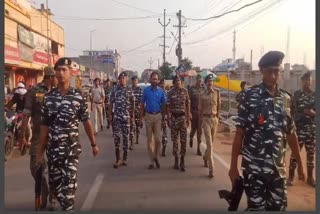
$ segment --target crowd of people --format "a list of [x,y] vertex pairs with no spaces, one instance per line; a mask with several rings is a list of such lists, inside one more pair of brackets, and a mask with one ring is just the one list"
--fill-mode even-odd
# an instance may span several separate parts
[[[170,129],[174,160],[173,168],[182,172],[186,171],[187,129],[191,124],[189,147],[193,148],[193,138],[197,131],[197,154],[203,158],[203,166],[208,168],[208,178],[214,178],[214,169],[213,148],[218,125],[221,105],[220,92],[213,84],[213,74],[207,75],[204,80],[198,74],[196,84],[187,89],[183,87],[179,74],[172,77],[173,88],[165,90],[164,80],[159,78],[159,73],[153,72],[150,76],[150,85],[142,90],[138,85],[138,77],[132,77],[130,87],[126,72],[121,72],[116,83],[108,80],[102,84],[99,79],[95,79],[90,98],[93,124],[91,124],[87,101],[82,95],[81,91],[70,86],[71,62],[70,58],[60,58],[53,68],[46,68],[43,81],[26,92],[22,109],[24,114],[21,144],[27,144],[26,129],[30,117],[33,125],[30,154],[30,168],[32,176],[38,166],[48,167],[48,181],[43,176],[43,201],[42,208],[46,207],[48,194],[51,209],[55,209],[57,203],[65,210],[74,210],[75,192],[77,188],[77,171],[78,161],[81,151],[78,124],[83,122],[94,156],[98,155],[99,151],[95,136],[104,129],[104,119],[107,129],[112,129],[115,155],[114,169],[129,165],[128,151],[134,149],[134,144],[138,144],[141,128],[145,127],[146,131],[147,150],[150,162],[147,168],[151,170],[160,168],[159,155],[165,156],[168,143],[168,129]],[[302,76],[303,88],[293,95],[278,87],[279,74],[282,70],[281,66],[284,54],[278,51],[270,51],[259,60],[259,67],[263,77],[261,83],[247,88],[245,83],[241,84],[243,89],[237,97],[238,107],[237,127],[232,148],[232,156],[229,173],[232,185],[240,175],[238,168],[238,156],[242,155],[242,174],[247,200],[248,210],[287,210],[287,185],[293,185],[294,171],[298,165],[299,180],[305,178],[300,152],[304,145],[307,152],[307,183],[314,187],[315,183],[313,176],[315,145],[315,95],[311,88],[311,76],[309,72]],[[288,143],[292,151],[288,178],[286,182],[285,150]],[[203,132],[207,149],[203,155],[200,146]]]

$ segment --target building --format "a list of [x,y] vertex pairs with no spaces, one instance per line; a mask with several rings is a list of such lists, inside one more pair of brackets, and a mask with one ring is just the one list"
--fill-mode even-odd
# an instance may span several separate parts
[[[94,74],[90,76],[96,76],[100,78],[108,78],[113,80],[118,78],[117,77],[120,72],[120,54],[116,51],[118,50],[104,50],[100,51],[98,50],[94,50],[90,51],[87,50],[83,51],[83,55],[79,56],[78,61],[78,63],[80,63],[89,68]],[[101,72],[105,74],[102,74],[98,75],[97,72],[99,73]]]
[[50,63],[52,66],[60,57],[64,56],[64,29],[50,19],[52,15],[53,15],[50,10],[46,10],[42,4],[40,8],[33,8],[27,0],[5,0],[5,7],[4,30],[5,34],[4,38],[5,78],[5,87],[12,89],[16,87],[18,82],[21,81],[25,82],[27,86],[32,86],[41,81],[43,74],[43,68]]

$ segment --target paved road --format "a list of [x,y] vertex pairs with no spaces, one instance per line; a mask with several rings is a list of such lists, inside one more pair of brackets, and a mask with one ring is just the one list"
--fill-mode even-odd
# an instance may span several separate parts
[[[145,132],[143,130],[140,142],[129,155],[129,166],[113,170],[112,165],[115,158],[111,130],[105,130],[97,135],[97,139],[100,149],[100,154],[95,159],[92,155],[88,139],[81,125],[80,137],[83,151],[80,157],[78,176],[78,188],[76,194],[76,210],[91,210],[95,211],[110,210],[192,210],[200,210],[223,211],[227,210],[227,203],[219,198],[217,190],[230,189],[230,182],[227,175],[230,158],[231,146],[222,141],[231,141],[221,134],[215,144],[215,177],[211,180],[207,177],[208,169],[203,167],[202,157],[196,155],[196,148],[188,148],[186,160],[186,172],[177,171],[173,169],[172,144],[170,140],[167,156],[160,158],[161,169],[147,170],[148,160]],[[29,156],[14,158],[6,163],[5,170],[5,207],[10,210],[33,210],[34,202],[33,181],[29,171]],[[289,198],[289,210],[315,210],[315,193],[314,189],[298,182],[296,187],[292,187],[288,190]],[[246,198],[244,194],[239,209],[244,210],[246,206]]]

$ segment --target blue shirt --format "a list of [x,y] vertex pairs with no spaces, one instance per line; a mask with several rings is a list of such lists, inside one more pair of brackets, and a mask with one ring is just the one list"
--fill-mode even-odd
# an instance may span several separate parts
[[144,89],[142,97],[142,103],[143,103],[145,107],[145,111],[148,113],[149,112],[159,112],[161,111],[161,107],[166,101],[165,95],[162,89],[159,87],[158,86],[156,90],[153,90],[152,86],[149,86]]

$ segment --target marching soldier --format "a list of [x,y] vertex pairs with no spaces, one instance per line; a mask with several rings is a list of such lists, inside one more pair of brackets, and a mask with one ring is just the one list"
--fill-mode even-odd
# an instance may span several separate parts
[[111,128],[110,127],[111,121],[109,119],[110,117],[108,116],[109,110],[109,100],[110,94],[112,90],[111,82],[110,79],[107,79],[106,82],[105,89],[104,87],[105,93],[105,109],[106,107],[105,111],[107,123],[107,129]]
[[142,97],[142,90],[138,85],[138,77],[136,76],[134,76],[131,78],[132,82],[132,90],[135,100],[135,107],[134,120],[134,124],[131,124],[130,129],[130,145],[129,149],[132,150],[133,148],[133,144],[134,134],[136,137],[136,142],[134,143],[138,144],[139,142],[140,126],[139,122],[140,114],[140,105]]
[[[125,72],[121,72],[118,78],[119,80],[119,85],[115,86],[110,95],[110,107],[109,111],[114,110],[113,121],[113,129],[114,141],[115,147],[116,161],[112,167],[117,168],[120,166],[120,137],[123,136],[123,154],[122,165],[125,166],[127,165],[128,150],[129,138],[130,124],[134,124],[134,115],[135,111],[134,106],[134,95],[131,88],[127,87],[127,75]],[[111,112],[108,113],[111,115]]]
[[204,162],[204,166],[209,168],[209,178],[213,178],[213,148],[214,139],[216,134],[217,128],[219,121],[219,114],[221,105],[220,96],[220,91],[213,87],[213,74],[208,74],[205,79],[206,89],[202,93],[200,97],[199,110],[199,126],[201,123],[206,141],[206,149],[205,153],[203,157]]
[[[49,92],[52,88],[56,86],[56,79],[54,70],[50,67],[44,67],[44,76],[43,81],[39,83],[35,86],[28,90],[25,96],[25,101],[23,113],[22,130],[22,134],[21,145],[27,145],[26,131],[28,124],[29,119],[31,116],[31,121],[33,125],[32,130],[31,146],[29,151],[30,157],[30,169],[32,177],[36,180],[36,175],[37,167],[36,162],[37,148],[39,144],[40,129],[41,119],[41,114],[40,114],[43,103],[44,95]],[[56,203],[53,193],[49,194],[50,192],[47,181],[46,177],[42,176],[41,188],[42,192],[42,208],[45,208],[47,203],[47,196],[49,195],[50,210],[54,210],[56,207]],[[42,166],[43,170],[47,167],[45,161]]]
[[245,92],[247,88],[247,84],[246,81],[243,81],[240,83],[241,91],[237,94],[235,99],[236,99],[238,111],[239,111],[239,108],[241,100],[243,100]]
[[91,143],[93,155],[96,156],[99,151],[95,140],[94,133],[90,120],[87,104],[85,98],[81,95],[81,91],[70,86],[71,70],[71,60],[68,58],[60,58],[56,63],[54,67],[58,81],[58,87],[52,90],[44,96],[43,105],[41,111],[40,143],[37,149],[37,164],[41,166],[44,162],[44,151],[46,150],[48,161],[49,183],[50,187],[64,211],[74,211],[75,192],[77,188],[77,168],[81,151],[81,147],[79,137],[79,130],[78,126],[79,122],[83,123],[87,134]]
[[105,95],[104,90],[100,84],[100,79],[98,78],[97,77],[94,81],[94,87],[92,88],[91,104],[91,111],[93,111],[94,118],[94,127],[95,133],[93,134],[97,134],[98,132],[98,123],[99,121],[101,131],[103,131],[104,115],[103,114]]
[[291,148],[294,157],[297,158],[299,178],[304,180],[303,166],[302,164],[293,120],[290,114],[291,102],[290,94],[278,87],[278,82],[281,70],[281,66],[284,56],[283,52],[275,51],[270,51],[261,58],[258,65],[262,74],[262,83],[249,88],[245,93],[240,105],[236,124],[237,128],[232,149],[232,156],[229,175],[232,185],[239,176],[238,165],[238,156],[241,151],[242,157],[242,166],[245,192],[247,196],[248,207],[247,210],[252,211],[285,211],[287,206],[287,195],[285,179],[286,174],[284,156],[285,158],[286,141]]
[[[302,83],[303,88],[295,92],[293,98],[293,108],[292,112],[295,123],[296,124],[298,140],[299,141],[300,151],[304,145],[306,150],[307,156],[307,182],[310,186],[315,187],[316,183],[313,177],[314,162],[315,146],[315,137],[316,129],[315,118],[316,114],[315,105],[315,92],[311,88],[311,83],[312,79],[311,74],[312,73],[308,72],[301,77]],[[295,158],[291,157],[290,161],[289,172],[289,176],[287,184],[291,187],[293,185],[294,175],[297,163]]]
[[191,103],[191,112],[192,116],[191,123],[190,140],[189,144],[191,149],[193,146],[193,138],[196,132],[197,132],[197,155],[201,156],[202,154],[200,149],[201,139],[201,125],[199,122],[199,106],[200,96],[203,91],[204,91],[204,87],[201,85],[202,81],[202,77],[199,73],[196,78],[196,80],[197,80],[195,85],[190,87],[189,91],[189,95]]
[[[168,140],[167,137],[167,117],[166,112],[163,111],[162,114],[162,123],[161,127],[162,133],[162,154],[160,154],[164,157],[166,155],[165,153]],[[159,82],[159,87],[162,89],[165,96],[166,101],[167,99],[167,90],[165,88],[165,84],[164,79],[161,79]]]
[[189,125],[190,120],[189,109],[190,102],[187,89],[181,87],[181,82],[180,77],[177,75],[173,77],[173,82],[174,88],[168,93],[167,108],[168,121],[168,125],[171,129],[171,137],[173,144],[173,154],[175,158],[174,169],[179,169],[179,157],[178,152],[179,148],[178,141],[179,133],[180,135],[180,170],[185,172],[185,167],[184,158],[186,154],[187,132],[187,128]]

